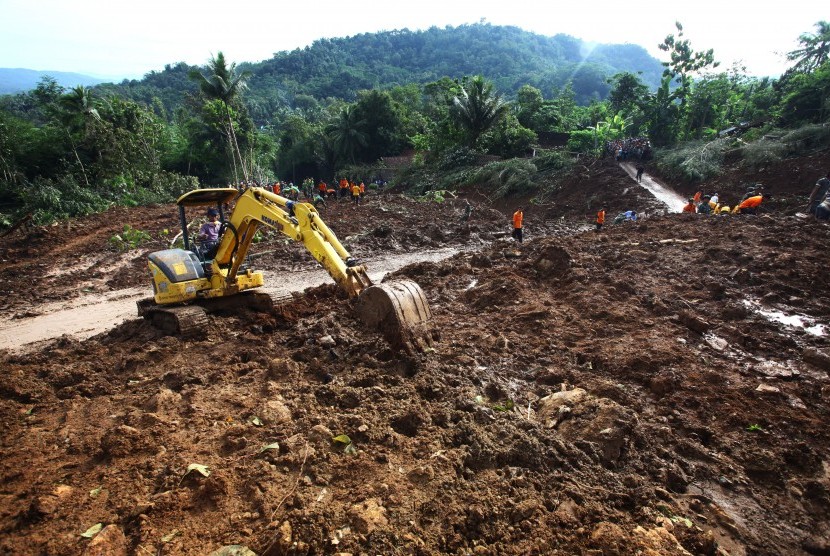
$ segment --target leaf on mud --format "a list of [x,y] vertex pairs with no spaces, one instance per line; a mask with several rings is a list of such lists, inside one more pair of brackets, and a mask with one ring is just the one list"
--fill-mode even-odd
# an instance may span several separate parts
[[200,464],[190,464],[187,468],[185,475],[186,476],[193,471],[195,471],[205,477],[209,477],[211,473],[208,466]]
[[477,404],[481,405],[484,404],[484,397],[480,395],[479,395],[475,397],[473,401]]
[[254,416],[250,421],[253,425],[258,426],[263,426],[263,422],[256,416]]
[[279,449],[279,442],[275,442],[264,446],[260,449],[259,453],[262,453],[269,450],[274,450],[278,451]]
[[178,529],[174,529],[173,531],[166,535],[161,538],[161,542],[164,543],[168,543],[174,539],[174,538],[180,534],[180,532]]
[[758,424],[752,424],[748,426],[746,430],[750,432],[758,432],[763,431],[762,427]]
[[501,404],[494,404],[492,407],[493,410],[502,412],[511,411],[514,407],[514,402],[508,399]]
[[352,443],[351,439],[346,435],[345,434],[341,434],[332,438],[333,441],[337,443],[341,443],[345,445],[348,445]]
[[90,489],[89,495],[93,498],[97,497],[101,492],[102,491],[102,487],[100,486],[96,488],[91,490]]
[[674,523],[682,523],[688,527],[690,528],[694,526],[691,520],[687,518],[680,516],[672,515],[669,520],[673,522]]
[[349,454],[349,455],[358,453],[357,452],[357,450],[354,444],[350,443],[344,448],[344,454]]
[[103,528],[103,523],[97,523],[89,528],[83,533],[80,536],[84,538],[92,538],[98,534]]

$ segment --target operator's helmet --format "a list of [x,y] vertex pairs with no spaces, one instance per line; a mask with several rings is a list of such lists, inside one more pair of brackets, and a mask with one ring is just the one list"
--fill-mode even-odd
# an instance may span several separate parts
[[207,210],[207,216],[219,216],[219,211],[215,208],[212,207]]

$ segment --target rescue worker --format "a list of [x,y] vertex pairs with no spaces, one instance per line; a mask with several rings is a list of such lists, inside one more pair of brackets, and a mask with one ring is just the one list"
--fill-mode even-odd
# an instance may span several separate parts
[[694,198],[690,198],[687,204],[683,207],[682,212],[685,213],[696,213],[696,209],[694,201]]
[[351,189],[351,193],[353,202],[356,206],[359,205],[361,192],[360,189],[359,185],[353,183]]
[[513,238],[517,240],[521,245],[523,241],[523,211],[522,207],[518,207],[514,213],[512,217],[513,227]]
[[327,205],[325,200],[323,196],[322,196],[318,193],[317,193],[313,196],[313,200],[312,203],[315,207],[316,208],[327,208]]
[[704,195],[701,201],[697,207],[697,213],[704,214],[712,214],[712,208],[710,202],[710,198],[708,195]]
[[598,212],[596,216],[596,220],[595,225],[596,225],[595,232],[599,232],[603,225],[605,220],[606,212],[606,208],[604,205]]
[[750,197],[742,201],[738,206],[738,212],[741,214],[757,214],[758,208],[762,202],[765,197],[763,193]]
[[340,191],[339,194],[340,198],[346,197],[349,193],[349,184],[348,180],[344,177],[342,177],[339,182],[339,187]]

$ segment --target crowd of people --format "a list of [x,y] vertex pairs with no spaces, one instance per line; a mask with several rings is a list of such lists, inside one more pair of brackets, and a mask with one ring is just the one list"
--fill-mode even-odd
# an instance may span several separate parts
[[763,192],[763,186],[760,184],[752,184],[747,190],[740,200],[733,205],[726,204],[721,202],[720,196],[717,192],[711,195],[698,191],[688,202],[682,209],[682,213],[711,214],[721,215],[734,214],[757,214],[760,207],[763,201],[771,197]]
[[633,158],[641,160],[647,160],[651,158],[652,152],[650,141],[644,137],[631,137],[631,138],[612,140],[606,141],[606,151],[614,156],[616,161],[624,161]]
[[[250,187],[260,187],[268,191],[284,197],[293,202],[309,202],[318,208],[327,208],[327,200],[350,200],[355,206],[359,205],[367,190],[364,180],[342,177],[331,185],[321,179],[316,185],[314,178],[305,178],[299,187],[290,181],[277,180],[264,182],[253,180],[249,182],[243,181],[228,187],[234,187],[240,191],[244,191]],[[371,183],[374,189],[380,190],[387,186],[387,181],[380,178],[374,178]]]

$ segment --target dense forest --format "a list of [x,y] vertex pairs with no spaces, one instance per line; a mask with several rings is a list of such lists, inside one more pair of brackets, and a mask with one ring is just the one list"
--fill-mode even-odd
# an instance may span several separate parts
[[[606,77],[622,72],[636,73],[651,90],[659,87],[662,65],[638,45],[590,45],[567,35],[548,37],[528,32],[515,27],[476,24],[423,31],[404,30],[362,34],[347,38],[317,40],[310,47],[275,54],[273,58],[256,64],[240,63],[239,71],[250,72],[244,103],[256,125],[269,125],[275,115],[300,103],[307,97],[354,101],[359,90],[383,90],[414,83],[424,85],[448,77],[452,79],[475,75],[483,75],[510,99],[525,85],[532,85],[549,98],[570,82],[577,104],[584,104],[605,98],[610,90]],[[103,86],[99,90],[151,105],[160,103],[169,114],[182,104],[183,93],[196,91],[194,85],[187,77],[193,67],[180,63],[166,66],[163,72],[152,72],[141,79]]]
[[[748,158],[786,156],[792,148],[807,148],[827,140],[830,82],[830,25],[822,21],[799,37],[799,48],[788,54],[793,66],[778,79],[747,77],[740,68],[721,69],[713,50],[696,50],[684,36],[682,25],[670,30],[660,47],[666,54],[666,61],[653,60],[640,46],[603,44],[592,48],[569,36],[542,37],[516,28],[480,24],[418,32],[396,31],[317,41],[305,49],[279,53],[263,63],[235,65],[220,52],[200,68],[175,63],[138,81],[68,89],[45,77],[33,91],[0,97],[0,227],[8,226],[27,213],[41,223],[100,210],[110,205],[167,201],[196,186],[258,181],[349,178],[368,178],[384,171],[384,158],[416,152],[412,165],[395,175],[396,185],[421,193],[477,183],[491,187],[495,196],[527,191],[543,195],[570,166],[574,153],[600,154],[608,141],[633,136],[647,136],[667,168],[691,180],[716,173],[726,150],[734,150],[735,136],[723,130],[742,132]],[[544,140],[554,134],[569,138],[564,148],[555,148]],[[763,142],[773,129],[783,141]]]

